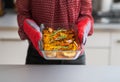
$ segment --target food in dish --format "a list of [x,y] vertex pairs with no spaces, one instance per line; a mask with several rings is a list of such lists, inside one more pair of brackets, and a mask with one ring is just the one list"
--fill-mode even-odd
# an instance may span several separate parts
[[43,49],[45,52],[46,56],[52,58],[50,57],[57,58],[70,58],[75,56],[76,54],[76,50],[78,50],[79,45],[77,44],[75,36],[75,32],[73,30],[59,29],[56,30],[50,27],[49,27],[43,30]]

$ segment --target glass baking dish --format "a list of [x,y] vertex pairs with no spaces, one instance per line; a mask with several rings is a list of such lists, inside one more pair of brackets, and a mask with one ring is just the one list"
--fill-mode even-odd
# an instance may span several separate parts
[[81,48],[77,34],[77,29],[75,25],[76,24],[68,24],[58,23],[52,24],[48,23],[46,24],[41,24],[40,29],[40,30],[42,33],[42,39],[39,43],[39,46],[44,58],[47,60],[74,60],[78,58],[81,52]]

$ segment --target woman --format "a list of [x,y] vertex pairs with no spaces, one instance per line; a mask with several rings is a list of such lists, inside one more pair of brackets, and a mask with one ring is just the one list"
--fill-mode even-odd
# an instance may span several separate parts
[[91,35],[93,32],[93,19],[91,14],[92,12],[92,0],[17,0],[16,3],[18,14],[17,19],[18,17],[19,33],[19,34],[22,40],[23,40],[27,39],[29,42],[29,46],[26,60],[26,64],[75,64],[84,65],[85,63],[85,56],[84,52],[75,60],[46,60],[41,56],[39,55],[42,55],[40,51],[39,50],[38,42],[41,40],[41,35],[42,35],[40,31],[39,30],[39,25],[42,23],[53,23],[51,24],[58,23],[63,23],[67,25],[68,25],[71,23],[73,23],[77,25],[78,30],[78,34],[81,44],[83,44],[84,45],[86,41],[88,35]]

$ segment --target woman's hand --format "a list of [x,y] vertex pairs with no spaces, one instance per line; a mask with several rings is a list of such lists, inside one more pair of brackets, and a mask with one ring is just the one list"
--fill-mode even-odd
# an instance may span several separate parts
[[29,39],[32,43],[33,45],[39,53],[42,57],[42,54],[39,47],[39,43],[42,38],[42,33],[40,32],[40,28],[33,20],[29,19],[25,19],[24,21],[24,25],[23,29],[24,27],[24,32],[25,32]]
[[79,22],[77,28],[78,26],[78,35],[80,42],[80,44],[86,45],[85,44],[87,40],[88,34],[90,30],[91,26],[91,22],[89,18],[85,18]]

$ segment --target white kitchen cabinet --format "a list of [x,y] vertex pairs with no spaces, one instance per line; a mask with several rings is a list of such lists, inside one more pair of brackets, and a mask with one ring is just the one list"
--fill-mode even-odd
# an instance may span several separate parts
[[25,64],[25,60],[26,56],[27,52],[26,54],[27,50],[27,42],[25,41],[18,41],[17,39],[17,41],[13,39],[9,40],[11,39],[7,40],[4,39],[4,41],[0,41],[0,64]]
[[111,65],[120,65],[120,32],[118,32],[114,33],[116,32],[112,33],[111,44]]
[[98,47],[101,48],[109,47],[110,45],[110,33],[108,32],[100,32],[102,31],[98,32],[95,31],[93,35],[88,37],[86,44],[86,47],[95,47],[93,48],[97,47],[98,49]]
[[98,32],[95,31],[93,35],[93,36],[88,37],[88,38],[87,42],[85,46],[86,58],[86,64],[89,65],[109,65],[110,59],[109,60],[110,53],[109,55],[110,49],[110,33],[108,32],[100,32],[102,31]]
[[96,48],[98,49],[91,48],[87,48],[86,51],[86,65],[108,65],[109,63],[109,49],[102,49]]
[[0,64],[25,64],[25,59],[26,57],[28,44],[27,41],[24,41],[20,40],[19,36],[17,32],[17,29],[8,29],[10,28],[6,29],[7,28],[3,29],[0,29]]

